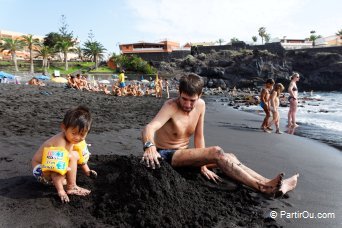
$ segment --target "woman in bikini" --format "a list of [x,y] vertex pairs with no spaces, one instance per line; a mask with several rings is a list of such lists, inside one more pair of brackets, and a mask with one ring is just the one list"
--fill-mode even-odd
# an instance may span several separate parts
[[298,127],[298,126],[296,123],[296,116],[298,101],[298,89],[296,84],[299,80],[299,75],[298,73],[294,73],[291,77],[291,81],[288,88],[288,91],[290,95],[288,99],[289,103],[290,101],[290,106],[288,114],[288,127],[293,127],[291,128]]

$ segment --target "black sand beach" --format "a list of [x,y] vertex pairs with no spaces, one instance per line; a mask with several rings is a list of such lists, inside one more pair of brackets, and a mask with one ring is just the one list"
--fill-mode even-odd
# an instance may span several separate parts
[[[338,150],[318,142],[292,135],[263,134],[257,129],[260,124],[257,116],[240,112],[223,107],[208,103],[205,124],[206,146],[219,145],[228,152],[233,152],[246,164],[267,177],[272,177],[283,170],[288,177],[299,171],[299,183],[296,189],[281,199],[269,199],[228,179],[223,184],[217,185],[206,181],[196,169],[188,169],[174,170],[164,162],[159,170],[148,170],[138,162],[142,154],[141,141],[141,130],[153,117],[165,100],[151,97],[115,97],[54,87],[41,88],[22,85],[0,85],[0,227],[193,227],[261,227],[265,226],[306,227],[340,227],[342,220],[341,202],[342,194],[339,189],[342,183],[339,173],[342,167],[341,154]],[[60,203],[53,188],[44,187],[37,184],[31,174],[30,159],[43,141],[59,131],[59,126],[65,112],[71,107],[86,104],[91,110],[94,118],[92,128],[87,138],[92,154],[89,165],[99,172],[99,178],[95,180],[89,179],[79,173],[78,184],[92,190],[91,195],[86,197],[71,196],[71,202],[66,205]],[[281,218],[271,219],[269,215],[271,210],[288,212],[305,211],[314,213],[323,212],[335,213],[335,219],[297,219]]]

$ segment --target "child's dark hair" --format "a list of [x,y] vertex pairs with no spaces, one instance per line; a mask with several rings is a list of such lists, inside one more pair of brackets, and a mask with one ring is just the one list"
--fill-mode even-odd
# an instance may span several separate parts
[[81,132],[85,130],[89,132],[92,121],[92,118],[90,112],[90,111],[87,107],[83,106],[79,106],[79,107],[68,110],[65,115],[62,123],[63,123],[66,129],[70,127],[74,128],[78,127],[80,133]]
[[179,91],[180,93],[184,92],[186,94],[190,96],[197,95],[201,95],[204,84],[204,83],[202,79],[199,75],[192,73],[190,75],[184,76],[181,77],[179,83]]

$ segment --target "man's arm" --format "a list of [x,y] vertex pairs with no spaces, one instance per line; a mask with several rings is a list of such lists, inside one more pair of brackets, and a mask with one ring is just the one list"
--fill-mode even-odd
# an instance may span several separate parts
[[[154,139],[155,132],[158,130],[170,119],[177,109],[177,106],[176,108],[174,102],[175,101],[172,100],[165,102],[163,106],[156,116],[154,118],[144,129],[142,133],[142,140],[144,145],[147,141],[148,141],[152,143],[155,145]],[[145,150],[143,156],[142,161],[146,162],[147,168],[151,166],[154,170],[155,166],[155,165],[160,166],[158,159],[160,156],[156,149],[156,147],[152,146]]]
[[201,113],[196,126],[194,137],[194,144],[195,148],[205,148],[204,130],[204,124],[205,108],[205,104],[204,101],[202,106],[201,104]]

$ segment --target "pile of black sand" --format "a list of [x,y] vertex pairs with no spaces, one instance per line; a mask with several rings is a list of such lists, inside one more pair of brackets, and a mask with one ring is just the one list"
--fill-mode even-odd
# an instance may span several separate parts
[[98,171],[99,176],[96,180],[92,180],[79,173],[78,181],[80,186],[93,190],[90,196],[85,197],[71,196],[71,202],[67,205],[62,205],[57,197],[52,197],[57,208],[63,208],[63,213],[67,213],[79,227],[211,227],[260,227],[269,226],[276,227],[275,221],[264,217],[263,209],[268,203],[264,197],[248,189],[234,184],[230,181],[224,180],[223,184],[216,185],[203,179],[198,170],[190,169],[174,170],[168,163],[162,162],[161,168],[154,170],[148,169],[140,163],[140,159],[134,156],[102,155],[93,157],[90,166]]

